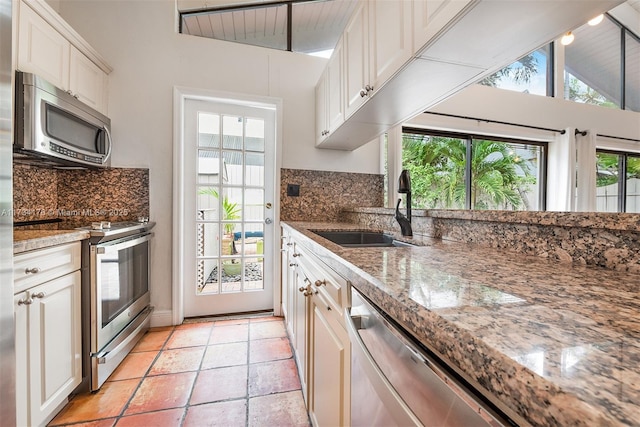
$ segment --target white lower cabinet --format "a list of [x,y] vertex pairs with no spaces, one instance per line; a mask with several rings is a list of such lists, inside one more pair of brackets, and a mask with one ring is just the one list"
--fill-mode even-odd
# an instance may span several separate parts
[[[68,396],[82,381],[81,333],[81,276],[78,263],[76,270],[59,277],[34,286],[15,294],[14,301],[16,347],[16,383],[17,423],[19,427],[44,425],[53,418],[60,407],[67,402]],[[37,257],[32,268],[37,269]]]
[[310,362],[310,388],[309,411],[312,422],[316,426],[348,426],[350,422],[349,402],[350,396],[350,343],[344,325],[340,324],[338,315],[328,302],[319,293],[313,295],[311,306],[312,313],[310,329]]
[[286,321],[299,371],[303,393],[312,424],[316,427],[329,427],[348,426],[350,422],[350,344],[344,321],[344,310],[348,305],[348,282],[337,274],[307,249],[299,245],[293,237],[284,229],[282,234],[288,236],[290,251],[284,251],[282,256],[288,258],[287,270],[289,274],[282,273],[283,287],[288,287],[288,292],[293,299],[293,305],[288,308]]

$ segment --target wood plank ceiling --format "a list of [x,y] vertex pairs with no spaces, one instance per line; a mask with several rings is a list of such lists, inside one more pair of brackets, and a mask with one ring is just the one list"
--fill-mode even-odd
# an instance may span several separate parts
[[[184,13],[182,17],[182,33],[192,35],[286,50],[287,46],[287,30],[288,4],[284,2],[264,5],[213,10]],[[296,52],[309,53],[333,49],[354,9],[357,0],[327,0],[317,1],[291,2],[292,12],[291,28],[292,34],[292,50]]]

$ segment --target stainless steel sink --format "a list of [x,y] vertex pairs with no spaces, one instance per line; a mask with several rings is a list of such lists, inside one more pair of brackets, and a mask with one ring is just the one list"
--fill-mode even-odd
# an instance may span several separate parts
[[380,232],[356,231],[312,231],[316,234],[332,242],[345,247],[409,247],[414,246],[412,244],[396,240],[390,235]]

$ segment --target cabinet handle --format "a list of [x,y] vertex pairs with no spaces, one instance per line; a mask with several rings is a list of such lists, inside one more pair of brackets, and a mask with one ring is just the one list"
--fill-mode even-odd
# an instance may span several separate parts
[[298,257],[302,254],[298,253],[294,253],[293,252],[292,257]]
[[292,246],[294,244],[290,242],[285,245],[289,246]]
[[25,268],[25,274],[35,274],[39,272],[41,270],[37,267],[32,267],[34,268]]
[[326,280],[321,280],[323,281],[317,280],[316,280],[314,284],[315,284],[315,286],[319,287],[323,285],[327,286],[326,285]]
[[290,262],[289,267],[296,267],[297,265],[297,263],[291,263]]
[[25,299],[18,300],[17,304],[20,305],[30,305],[34,302],[33,301],[29,294],[27,294],[27,298]]
[[330,306],[327,306],[327,310],[330,311],[332,310]]

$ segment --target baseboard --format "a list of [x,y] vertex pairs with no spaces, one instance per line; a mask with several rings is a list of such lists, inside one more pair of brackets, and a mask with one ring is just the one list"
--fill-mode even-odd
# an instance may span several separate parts
[[153,310],[150,321],[150,327],[159,327],[172,326],[173,314],[171,310]]

